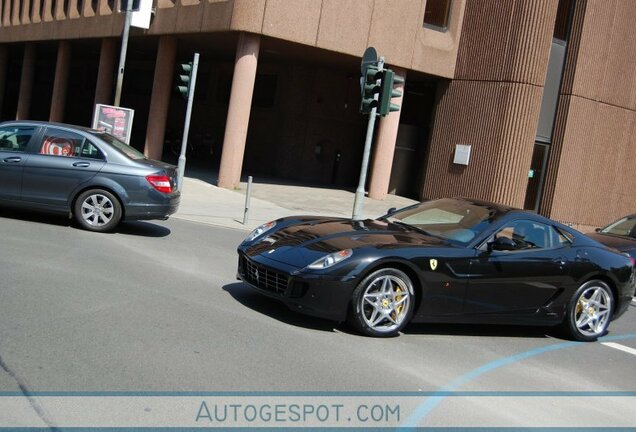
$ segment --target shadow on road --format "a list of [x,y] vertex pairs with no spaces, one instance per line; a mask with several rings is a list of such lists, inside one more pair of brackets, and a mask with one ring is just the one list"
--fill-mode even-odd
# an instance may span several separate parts
[[500,325],[480,324],[452,324],[414,323],[407,326],[403,331],[404,334],[413,334],[452,335],[473,337],[507,337],[530,338],[545,338],[552,337],[561,338],[556,329],[551,327],[527,326]]
[[258,293],[254,291],[242,282],[237,282],[223,286],[223,290],[227,292],[237,301],[244,306],[259,313],[270,317],[287,324],[308,329],[333,332],[336,327],[339,331],[341,326],[336,322],[313,317],[300,314],[293,311],[288,308],[282,303]]
[[[5,218],[49,225],[65,227],[72,227],[76,229],[81,229],[74,220],[65,215],[53,213],[39,212],[20,209],[6,208],[0,208],[0,217]],[[166,227],[146,221],[123,221],[115,230],[112,234],[118,234],[147,237],[164,237],[170,234],[171,230]]]
[[[244,306],[254,311],[290,325],[310,329],[332,332],[336,330],[342,333],[363,337],[347,324],[304,315],[291,310],[282,303],[254,291],[242,282],[237,282],[223,286],[223,290],[229,293],[233,298]],[[453,335],[469,337],[498,337],[533,338],[544,339],[550,337],[562,338],[557,329],[550,327],[494,325],[448,324],[414,323],[406,326],[402,333],[408,335]]]
[[121,223],[119,227],[113,232],[115,233],[134,236],[149,237],[154,237],[156,238],[170,236],[171,230],[164,226],[146,221],[126,221]]

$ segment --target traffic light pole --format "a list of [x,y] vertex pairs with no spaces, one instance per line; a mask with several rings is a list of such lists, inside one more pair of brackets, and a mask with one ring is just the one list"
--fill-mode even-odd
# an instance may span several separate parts
[[133,4],[133,0],[129,0],[126,2],[125,19],[121,45],[119,64],[116,85],[114,102],[114,106],[120,106],[121,95],[127,51],[128,42],[130,30]]
[[178,178],[177,182],[179,191],[181,191],[185,169],[187,143],[189,132],[191,113],[195,90],[197,73],[199,60],[199,53],[195,53],[192,65],[192,70],[188,90],[188,99],[182,141],[180,155],[178,161]]
[[[355,195],[352,219],[355,220],[360,220],[362,216],[363,203],[365,194],[365,187],[369,161],[374,129],[377,113],[377,107],[373,107],[369,113],[369,117],[366,136],[359,182]],[[378,71],[381,72],[384,68],[384,58],[380,57],[378,61]],[[374,96],[374,100],[378,101],[380,96],[376,93]]]

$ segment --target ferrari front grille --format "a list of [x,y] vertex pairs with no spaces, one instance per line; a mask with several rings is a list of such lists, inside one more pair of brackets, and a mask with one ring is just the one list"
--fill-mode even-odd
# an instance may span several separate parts
[[245,280],[247,282],[259,288],[282,295],[286,292],[289,281],[289,276],[284,273],[260,264],[254,262],[245,256],[240,256],[239,271]]

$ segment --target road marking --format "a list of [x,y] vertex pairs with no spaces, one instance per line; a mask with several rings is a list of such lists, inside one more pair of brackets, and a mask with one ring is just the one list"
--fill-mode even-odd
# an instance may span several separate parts
[[636,349],[625,346],[617,343],[609,342],[601,342],[601,344],[621,351],[631,354],[636,356]]
[[[444,393],[453,392],[458,390],[458,388],[482,375],[529,358],[535,357],[546,353],[574,347],[579,347],[587,345],[591,345],[584,342],[576,342],[572,341],[553,344],[529,350],[498,359],[485,364],[457,378],[445,386],[441,388],[437,396],[433,395],[424,400],[399,427],[409,430],[416,428],[427,416],[445,397]],[[636,333],[604,337],[603,339],[607,341],[632,339],[636,338]]]

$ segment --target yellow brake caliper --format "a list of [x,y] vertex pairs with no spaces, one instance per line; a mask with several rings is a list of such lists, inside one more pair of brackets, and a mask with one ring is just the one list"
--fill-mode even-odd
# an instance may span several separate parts
[[[400,314],[404,307],[404,303],[402,303],[394,310],[393,315],[393,319],[397,321],[397,318],[399,314]],[[396,295],[395,298],[395,302],[399,302],[403,297],[402,295]],[[396,289],[397,292],[403,292],[403,291],[400,286],[397,286]]]

